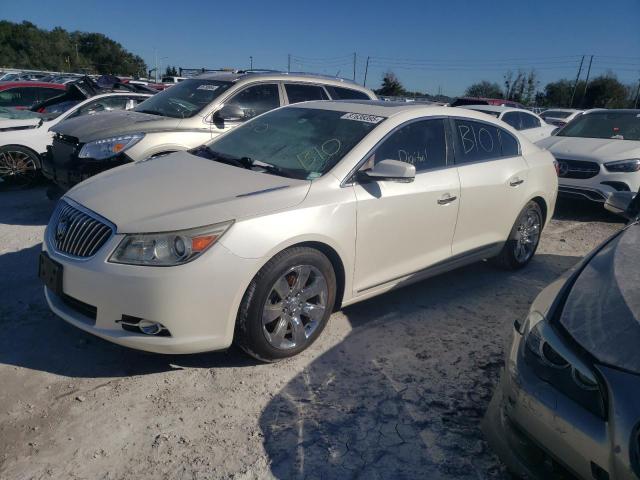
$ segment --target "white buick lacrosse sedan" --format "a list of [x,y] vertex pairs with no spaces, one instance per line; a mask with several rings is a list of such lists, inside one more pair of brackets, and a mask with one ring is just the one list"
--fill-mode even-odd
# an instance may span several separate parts
[[406,284],[486,258],[506,268],[521,268],[530,261],[537,248],[542,229],[553,213],[558,186],[553,156],[530,143],[517,132],[481,113],[455,108],[359,101],[299,103],[266,113],[201,147],[120,167],[87,180],[69,191],[60,201],[46,230],[38,268],[50,308],[66,321],[101,338],[130,347],[161,353],[190,353],[229,348],[233,341],[259,360],[272,361],[297,354],[313,343],[323,330],[332,311]]

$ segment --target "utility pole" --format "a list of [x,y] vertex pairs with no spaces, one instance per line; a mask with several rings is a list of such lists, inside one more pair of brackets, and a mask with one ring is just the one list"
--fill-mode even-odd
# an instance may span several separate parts
[[76,60],[76,64],[80,63],[79,62],[78,44],[76,41],[75,44]]
[[158,80],[158,60],[157,49],[154,48],[155,66],[155,81],[157,84]]
[[580,64],[572,93],[571,100],[569,106],[570,109],[573,105],[573,103],[577,87],[583,64],[585,56],[586,55],[582,55],[582,58]]
[[356,79],[356,64],[357,56],[355,52],[354,51],[353,58],[353,79],[354,83]]
[[252,56],[248,57],[250,58],[250,70],[253,70],[253,58]]
[[638,108],[639,101],[640,95],[640,80],[639,78],[638,87],[636,93],[634,105],[634,108]]
[[291,54],[288,54],[287,72],[290,73],[291,69]]
[[591,55],[589,63],[586,77],[585,84],[581,100],[581,105],[583,104],[585,99],[589,80],[591,68],[594,56],[595,55]]
[[370,58],[371,57],[367,56],[365,68],[364,78],[364,82],[363,83],[365,87],[366,85],[368,70],[369,62]]

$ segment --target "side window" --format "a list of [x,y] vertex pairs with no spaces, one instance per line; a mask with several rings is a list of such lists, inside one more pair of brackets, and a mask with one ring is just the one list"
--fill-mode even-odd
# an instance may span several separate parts
[[322,87],[315,85],[293,84],[285,84],[285,88],[289,103],[290,104],[314,100],[327,100],[329,99],[326,93]]
[[375,151],[366,164],[365,168],[371,168],[380,161],[389,159],[402,161],[414,165],[416,172],[446,166],[446,142],[444,120],[438,119],[414,122],[402,127],[385,140]]
[[514,136],[509,133],[506,130],[498,129],[501,142],[502,152],[502,156],[507,157],[517,156],[520,154],[518,141],[516,140]]
[[280,106],[278,86],[275,84],[260,84],[248,87],[238,93],[226,103],[230,105],[235,105],[239,107],[244,111],[245,119],[251,118],[276,108]]
[[522,129],[521,124],[521,118],[519,112],[517,112],[511,111],[513,112],[508,112],[503,115],[502,120],[503,121],[511,126],[515,129],[517,130],[521,130]]
[[483,123],[465,120],[454,119],[455,129],[454,137],[456,142],[456,163],[461,164],[473,162],[493,160],[502,156],[500,140],[498,133],[498,128],[487,123]]
[[120,96],[116,97],[107,97],[93,101],[79,108],[76,112],[69,116],[69,118],[76,117],[89,114],[93,114],[104,111],[119,110],[124,110],[127,105],[128,98],[124,96]]
[[521,112],[520,113],[521,117],[522,129],[525,130],[523,129],[537,128],[541,126],[539,119],[536,117],[527,113]]
[[31,87],[19,87],[8,89],[0,93],[0,106],[5,106],[9,107],[14,106],[30,106],[34,104],[38,101],[36,89]]
[[328,87],[330,92],[333,99],[346,99],[344,100],[353,99],[357,99],[370,100],[369,96],[363,92],[346,88],[338,87]]
[[65,91],[60,89],[45,88],[41,88],[38,97],[38,101],[44,101],[54,97],[57,96],[61,95],[65,93]]

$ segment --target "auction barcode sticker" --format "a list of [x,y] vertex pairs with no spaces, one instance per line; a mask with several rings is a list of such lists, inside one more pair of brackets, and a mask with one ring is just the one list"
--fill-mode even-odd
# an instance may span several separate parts
[[365,114],[353,113],[347,113],[339,118],[344,119],[353,120],[375,124],[379,123],[386,118],[384,117]]

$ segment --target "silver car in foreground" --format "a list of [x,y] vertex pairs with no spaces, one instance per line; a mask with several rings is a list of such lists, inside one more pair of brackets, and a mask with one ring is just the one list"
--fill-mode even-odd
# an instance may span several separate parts
[[228,348],[233,340],[254,357],[272,361],[296,354],[309,346],[323,330],[333,310],[462,265],[488,258],[507,268],[523,268],[534,256],[542,229],[556,206],[557,176],[551,154],[536,147],[506,125],[483,114],[461,109],[361,101],[300,103],[268,112],[201,147],[119,167],[80,183],[62,198],[46,230],[40,269],[49,305],[56,314],[78,327],[113,342],[140,349],[166,353],[187,353]]
[[501,380],[485,418],[484,429],[490,443],[513,473],[530,478],[551,479],[554,473],[563,474],[567,472],[584,480],[631,479],[640,477],[640,305],[640,261],[638,255],[640,240],[640,195],[629,205],[630,192],[613,194],[607,205],[609,209],[625,214],[632,221],[626,228],[599,247],[575,267],[544,290],[533,303],[526,320],[516,322],[513,339]]

